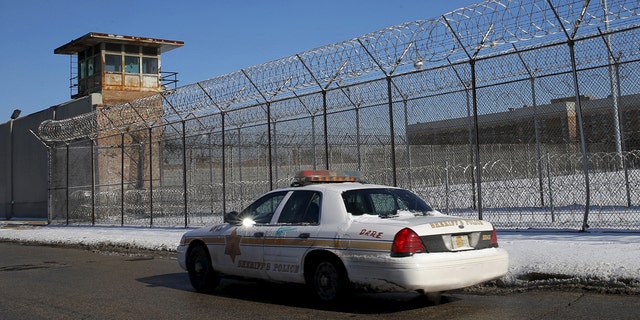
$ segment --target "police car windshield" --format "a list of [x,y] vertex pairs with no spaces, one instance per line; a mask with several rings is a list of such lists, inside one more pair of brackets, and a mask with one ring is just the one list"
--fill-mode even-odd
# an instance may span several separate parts
[[383,218],[397,216],[399,211],[410,212],[416,215],[429,215],[433,210],[426,202],[408,190],[387,188],[376,188],[374,189],[361,189],[345,191],[342,196],[347,211],[353,215],[360,215],[367,214],[378,215]]

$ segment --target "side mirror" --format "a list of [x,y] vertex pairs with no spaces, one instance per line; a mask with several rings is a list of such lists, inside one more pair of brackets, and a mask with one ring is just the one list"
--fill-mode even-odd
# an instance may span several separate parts
[[228,212],[224,213],[223,217],[223,221],[226,223],[235,224],[240,224],[241,222],[241,220],[237,211],[230,211],[232,212]]

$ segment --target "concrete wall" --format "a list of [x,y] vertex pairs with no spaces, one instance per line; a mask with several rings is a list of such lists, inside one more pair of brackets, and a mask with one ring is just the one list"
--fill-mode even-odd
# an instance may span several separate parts
[[11,168],[10,165],[10,150],[11,146],[10,142],[10,130],[11,122],[0,124],[0,219],[6,217],[10,209],[11,188],[10,179]]
[[0,219],[4,220],[41,219],[48,220],[49,169],[47,148],[32,132],[37,133],[40,123],[46,120],[58,120],[93,111],[94,105],[101,103],[101,97],[95,94],[59,105],[0,124]]

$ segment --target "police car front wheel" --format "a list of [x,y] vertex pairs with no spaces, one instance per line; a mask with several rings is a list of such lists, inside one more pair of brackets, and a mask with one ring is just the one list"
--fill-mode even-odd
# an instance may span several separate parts
[[207,248],[203,245],[197,245],[191,249],[188,255],[187,264],[187,268],[191,284],[196,291],[201,292],[210,292],[218,285],[220,280],[213,267],[211,261]]

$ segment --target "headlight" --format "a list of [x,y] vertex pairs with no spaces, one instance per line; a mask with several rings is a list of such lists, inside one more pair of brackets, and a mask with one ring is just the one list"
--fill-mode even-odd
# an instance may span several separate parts
[[249,218],[244,218],[242,221],[242,225],[245,226],[252,226],[256,224],[256,223],[253,219]]

